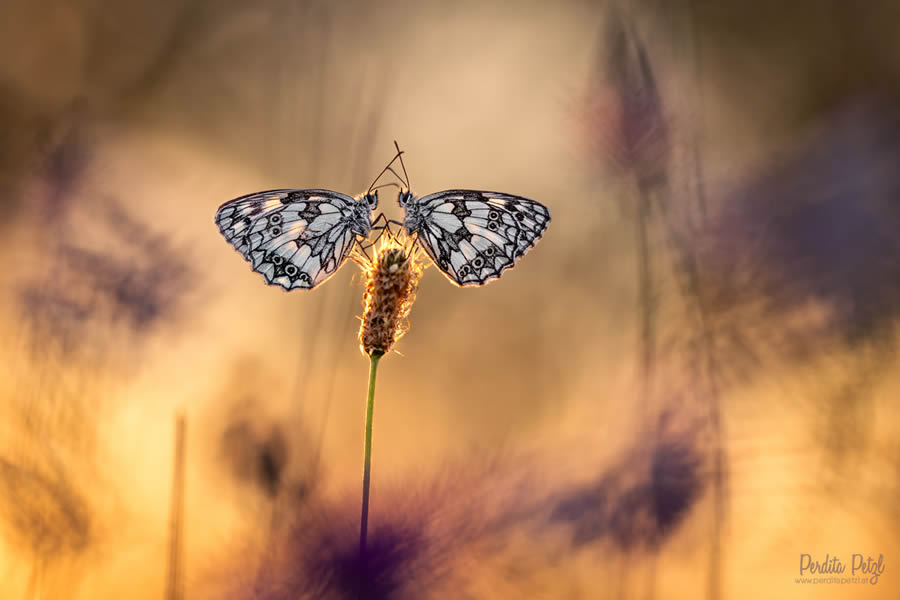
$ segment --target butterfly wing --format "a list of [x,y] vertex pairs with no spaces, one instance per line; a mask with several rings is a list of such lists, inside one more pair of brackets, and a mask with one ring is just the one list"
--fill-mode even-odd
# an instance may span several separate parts
[[286,290],[299,289],[311,289],[328,279],[346,259],[356,239],[350,223],[355,200],[349,196],[328,190],[303,190],[282,189],[261,192],[240,197],[223,204],[216,213],[215,221],[224,237],[252,266],[253,270],[262,274],[269,285],[279,285]]
[[448,190],[411,200],[417,204],[420,216],[418,240],[440,270],[459,286],[482,285],[500,276],[504,270],[513,266],[542,236],[550,221],[549,209],[539,202],[518,196],[495,192],[468,190]]

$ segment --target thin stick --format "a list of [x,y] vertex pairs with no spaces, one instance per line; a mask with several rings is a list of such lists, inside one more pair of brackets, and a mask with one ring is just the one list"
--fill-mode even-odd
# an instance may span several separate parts
[[170,527],[170,540],[168,574],[168,579],[165,598],[169,600],[180,600],[184,597],[183,566],[183,524],[184,502],[185,452],[185,435],[186,431],[185,418],[183,414],[179,414],[176,418],[176,433],[173,482],[171,504]]
[[371,463],[371,450],[373,423],[374,397],[376,376],[378,363],[382,355],[375,353],[370,356],[370,371],[368,389],[365,434],[365,446],[361,521],[360,540],[360,556],[365,557],[367,532]]

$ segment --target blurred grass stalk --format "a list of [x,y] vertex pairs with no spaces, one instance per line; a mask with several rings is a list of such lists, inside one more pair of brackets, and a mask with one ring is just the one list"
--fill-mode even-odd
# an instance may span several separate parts
[[[649,415],[656,407],[654,401],[658,344],[657,315],[657,275],[651,258],[652,226],[659,219],[675,261],[675,273],[690,321],[699,335],[695,358],[702,366],[705,382],[696,382],[707,397],[709,425],[713,439],[714,481],[714,506],[709,588],[709,598],[721,598],[722,528],[725,517],[725,460],[717,378],[718,368],[713,350],[715,333],[709,323],[700,292],[699,267],[688,237],[682,234],[672,212],[685,209],[672,204],[672,183],[673,139],[663,98],[648,50],[630,16],[613,4],[609,12],[599,75],[591,86],[588,106],[594,139],[601,152],[601,160],[615,171],[633,181],[637,198],[635,210],[639,320],[638,353],[640,399]],[[706,212],[698,134],[693,140],[694,197],[702,212]],[[698,95],[700,89],[699,46],[691,26],[691,40]]]
[[175,442],[173,480],[170,521],[170,543],[166,600],[182,600],[184,596],[183,559],[184,501],[185,454],[186,423],[184,414],[180,413],[176,416],[175,425]]
[[613,5],[607,17],[606,31],[602,41],[598,75],[589,87],[588,112],[592,142],[600,152],[601,161],[615,173],[633,181],[636,196],[635,217],[635,244],[637,249],[638,311],[638,354],[640,397],[646,411],[650,413],[657,348],[656,297],[655,277],[651,253],[653,210],[654,201],[666,204],[669,191],[668,169],[671,158],[671,141],[662,101],[651,62],[646,49],[629,16]]

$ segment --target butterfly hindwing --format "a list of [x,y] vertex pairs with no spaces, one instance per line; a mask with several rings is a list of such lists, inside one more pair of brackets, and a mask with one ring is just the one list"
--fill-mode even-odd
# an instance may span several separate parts
[[481,285],[500,276],[503,271],[513,266],[542,236],[550,221],[549,209],[538,202],[518,196],[494,192],[469,190],[449,190],[410,200],[416,204],[419,215],[418,240],[435,263],[457,285]]
[[281,189],[250,194],[225,203],[217,211],[215,219],[222,234],[251,264],[253,269],[264,276],[267,283],[280,286],[286,290],[299,289],[311,289],[329,278],[346,259],[356,239],[349,220],[352,216],[355,200],[350,196],[327,190],[303,190]]

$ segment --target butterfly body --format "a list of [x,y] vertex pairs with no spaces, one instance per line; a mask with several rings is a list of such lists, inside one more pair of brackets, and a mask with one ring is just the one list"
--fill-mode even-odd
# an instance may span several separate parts
[[513,266],[542,236],[550,220],[549,209],[538,202],[519,196],[496,192],[460,189],[443,191],[421,197],[414,196],[408,189],[401,189],[397,202],[407,211],[403,223],[409,234],[414,235],[438,268],[452,281],[460,286],[481,285],[500,277],[503,271]]
[[260,192],[239,197],[224,204],[218,209],[215,219],[220,231],[226,239],[251,265],[254,271],[261,273],[269,284],[279,285],[286,290],[299,289],[311,289],[332,276],[348,256],[358,237],[367,237],[372,228],[371,214],[377,206],[377,190],[354,198],[337,192],[319,189],[280,189]]

